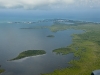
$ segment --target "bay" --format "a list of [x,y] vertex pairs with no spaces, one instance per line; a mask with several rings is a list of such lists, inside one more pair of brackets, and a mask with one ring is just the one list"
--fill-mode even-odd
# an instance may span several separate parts
[[[39,26],[52,25],[52,22],[45,22],[47,23],[41,22],[43,23],[33,24],[26,24],[20,23],[22,24],[10,23],[12,24],[5,23],[1,23],[0,26],[0,59],[0,63],[5,70],[5,72],[1,74],[4,75],[40,75],[40,73],[48,73],[54,71],[55,69],[59,69],[64,68],[70,65],[67,63],[74,58],[73,54],[72,53],[65,55],[56,55],[56,54],[52,52],[52,50],[63,47],[67,47],[68,46],[72,43],[72,39],[71,35],[76,33],[78,34],[83,32],[82,30],[78,30],[70,29],[62,31],[54,32],[52,32],[48,29],[20,29],[22,28],[33,27],[38,25]],[[46,54],[42,55],[29,57],[22,59],[14,61],[6,61],[15,57],[20,53],[27,50],[45,50],[46,52]],[[55,36],[56,37],[51,38],[46,36],[51,35],[51,34]]]

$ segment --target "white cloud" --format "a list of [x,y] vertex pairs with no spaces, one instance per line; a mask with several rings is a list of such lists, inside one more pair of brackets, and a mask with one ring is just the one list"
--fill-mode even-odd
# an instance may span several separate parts
[[0,8],[17,8],[32,9],[40,9],[55,8],[59,8],[72,6],[70,7],[74,6],[72,7],[77,6],[91,6],[89,7],[99,6],[100,5],[100,1],[98,0],[0,0]]
[[20,8],[31,9],[45,7],[49,7],[56,6],[69,4],[73,3],[74,0],[0,0],[0,7],[3,8]]
[[100,0],[77,0],[76,3],[77,1],[77,5],[81,6],[85,6],[86,8],[86,6],[91,7],[100,7]]

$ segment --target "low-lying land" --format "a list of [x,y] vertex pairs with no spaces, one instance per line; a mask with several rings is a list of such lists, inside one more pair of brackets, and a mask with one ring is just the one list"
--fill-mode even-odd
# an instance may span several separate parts
[[26,50],[28,51],[21,52],[17,57],[10,60],[9,61],[21,59],[26,57],[33,56],[46,54],[47,53],[43,50]]
[[59,70],[55,70],[54,72],[46,74],[42,74],[45,75],[89,75],[93,72],[92,71],[99,69],[100,69],[100,24],[94,23],[77,23],[74,25],[75,24],[71,25],[52,25],[50,28],[50,30],[55,32],[56,31],[68,29],[80,29],[85,31],[84,33],[80,34],[75,34],[71,35],[73,36],[73,42],[70,46],[63,48],[61,48],[53,50],[53,52],[56,52],[58,54],[62,54],[62,55],[64,54],[73,53],[76,58],[80,58],[77,60],[75,60],[75,59],[69,62],[69,64],[73,65],[72,66],[64,68],[64,69]]

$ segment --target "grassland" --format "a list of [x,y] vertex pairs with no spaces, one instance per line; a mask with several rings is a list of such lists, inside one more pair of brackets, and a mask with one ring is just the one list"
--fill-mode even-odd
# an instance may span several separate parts
[[31,56],[42,55],[46,53],[44,50],[26,50],[28,51],[21,52],[17,57],[10,60],[9,61],[21,59],[27,57]]
[[77,24],[69,25],[54,25],[50,27],[50,30],[56,32],[60,30],[71,29],[80,29],[85,31],[84,33],[80,34],[75,34],[71,35],[73,36],[73,42],[70,46],[63,48],[61,48],[53,50],[53,52],[56,52],[58,54],[62,54],[62,55],[64,54],[73,53],[75,57],[80,58],[77,60],[74,59],[68,63],[72,65],[71,67],[67,67],[63,69],[59,70],[55,70],[55,71],[51,73],[43,74],[41,75],[89,75],[93,72],[92,71],[99,69],[100,69],[100,24],[94,23],[75,23]]

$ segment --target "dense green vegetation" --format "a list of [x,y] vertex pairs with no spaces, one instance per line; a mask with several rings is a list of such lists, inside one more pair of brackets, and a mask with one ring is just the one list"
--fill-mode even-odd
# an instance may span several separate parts
[[70,29],[74,28],[72,29],[80,29],[85,31],[84,33],[80,34],[75,34],[71,35],[73,36],[73,42],[70,46],[63,48],[61,48],[53,50],[53,52],[56,52],[58,54],[62,54],[62,55],[64,54],[73,53],[75,57],[80,58],[77,60],[74,59],[68,63],[72,65],[71,67],[67,67],[64,69],[59,70],[55,70],[54,72],[46,74],[42,74],[45,75],[90,75],[92,71],[99,69],[100,69],[100,24],[94,23],[77,23],[74,25],[75,24],[71,25],[54,25],[50,27],[51,32],[52,31],[56,31],[68,29],[70,28]]
[[17,57],[10,60],[10,61],[15,60],[21,59],[27,57],[32,56],[41,55],[47,53],[43,50],[26,50],[28,51],[21,52]]
[[61,31],[64,30],[73,28],[75,26],[80,25],[87,24],[87,22],[75,21],[71,20],[67,21],[72,23],[74,24],[69,24],[59,23],[55,23],[51,26],[49,27],[45,27],[48,28],[53,32]]

